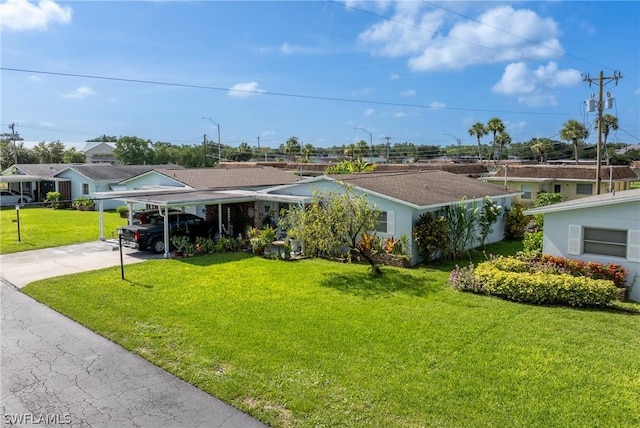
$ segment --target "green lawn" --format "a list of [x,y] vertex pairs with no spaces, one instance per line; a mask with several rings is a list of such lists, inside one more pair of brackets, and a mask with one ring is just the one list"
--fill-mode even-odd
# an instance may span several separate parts
[[[436,269],[419,268],[410,270],[384,268],[384,276],[372,279],[365,266],[314,260],[282,262],[237,253],[178,259],[154,260],[125,267],[126,281],[121,281],[119,267],[32,283],[23,290],[28,294],[204,390],[274,426],[316,427],[359,426],[390,427],[427,426],[460,427],[495,426],[583,427],[588,426],[625,427],[640,426],[640,326],[639,305],[625,304],[627,310],[595,310],[529,306],[451,290],[446,284],[451,265]],[[519,244],[506,243],[495,250],[512,252]]]
[[[56,210],[47,208],[24,208],[19,211],[20,221],[20,242],[18,242],[18,234],[16,209],[0,209],[0,253],[4,254],[66,245],[99,240],[99,213],[95,211],[80,211],[69,209]],[[122,218],[114,211],[104,212],[104,229],[106,238],[117,237],[117,228],[126,224],[127,220]]]

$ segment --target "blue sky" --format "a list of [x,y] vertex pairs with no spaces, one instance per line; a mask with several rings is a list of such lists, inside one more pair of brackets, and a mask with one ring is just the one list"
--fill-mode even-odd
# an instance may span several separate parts
[[[467,132],[472,123],[500,116],[514,141],[528,141],[534,137],[557,138],[563,123],[572,118],[593,126],[597,114],[585,112],[585,100],[598,94],[597,85],[588,86],[581,73],[597,78],[601,70],[607,78],[620,69],[623,78],[604,87],[615,98],[613,109],[604,111],[617,116],[621,128],[609,141],[640,144],[640,1],[412,2],[211,1],[143,2],[119,1],[44,1],[8,0],[0,3],[1,59],[1,132],[9,132],[11,122],[27,143],[58,140],[71,147],[98,135],[127,135],[179,144],[201,144],[204,133],[216,140],[216,126],[208,118],[220,125],[222,143],[235,146],[242,142],[275,148],[292,136],[318,147],[348,144],[371,137],[374,144],[386,141],[441,145],[477,143]],[[588,141],[596,142],[595,131]]]

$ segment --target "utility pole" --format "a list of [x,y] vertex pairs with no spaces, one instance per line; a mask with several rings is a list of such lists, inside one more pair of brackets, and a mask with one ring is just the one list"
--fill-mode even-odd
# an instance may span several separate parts
[[14,164],[17,165],[18,163],[18,154],[16,142],[15,131],[15,121],[8,126],[11,131],[11,140],[13,144],[14,148],[14,155],[15,159],[14,160]]
[[208,135],[204,134],[203,139],[203,157],[204,167],[208,166],[207,165],[206,158],[207,160],[207,136]]
[[614,71],[613,76],[609,76],[605,77],[603,71],[600,71],[598,79],[591,78],[589,74],[583,75],[583,81],[588,82],[590,87],[594,81],[598,81],[598,104],[597,106],[598,110],[597,149],[596,172],[596,194],[600,195],[600,188],[601,176],[600,172],[601,162],[602,128],[602,119],[604,106],[603,101],[603,87],[607,84],[614,81],[617,86],[617,81],[623,77],[620,71]]

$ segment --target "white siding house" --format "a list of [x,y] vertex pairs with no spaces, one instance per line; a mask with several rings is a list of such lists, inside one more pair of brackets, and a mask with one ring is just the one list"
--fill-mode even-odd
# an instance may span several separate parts
[[611,263],[620,265],[629,270],[627,285],[631,287],[630,298],[640,302],[640,188],[600,195],[529,210],[525,214],[544,214],[543,252],[550,255],[576,259],[588,262]]

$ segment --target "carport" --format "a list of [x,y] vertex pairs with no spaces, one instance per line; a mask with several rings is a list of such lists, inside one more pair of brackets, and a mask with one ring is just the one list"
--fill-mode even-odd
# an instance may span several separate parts
[[[103,200],[122,200],[129,207],[129,224],[131,224],[134,204],[139,204],[158,207],[160,215],[166,218],[170,209],[183,208],[193,206],[206,206],[217,205],[218,215],[218,231],[223,230],[222,217],[223,205],[246,202],[254,202],[259,200],[266,201],[289,203],[304,203],[310,198],[301,196],[283,195],[277,195],[253,191],[231,190],[205,190],[183,189],[168,189],[114,191],[108,192],[98,192],[91,195],[98,203],[99,211],[100,240],[105,240],[104,231],[104,215]],[[165,258],[170,257],[170,248],[169,223],[164,221]]]

